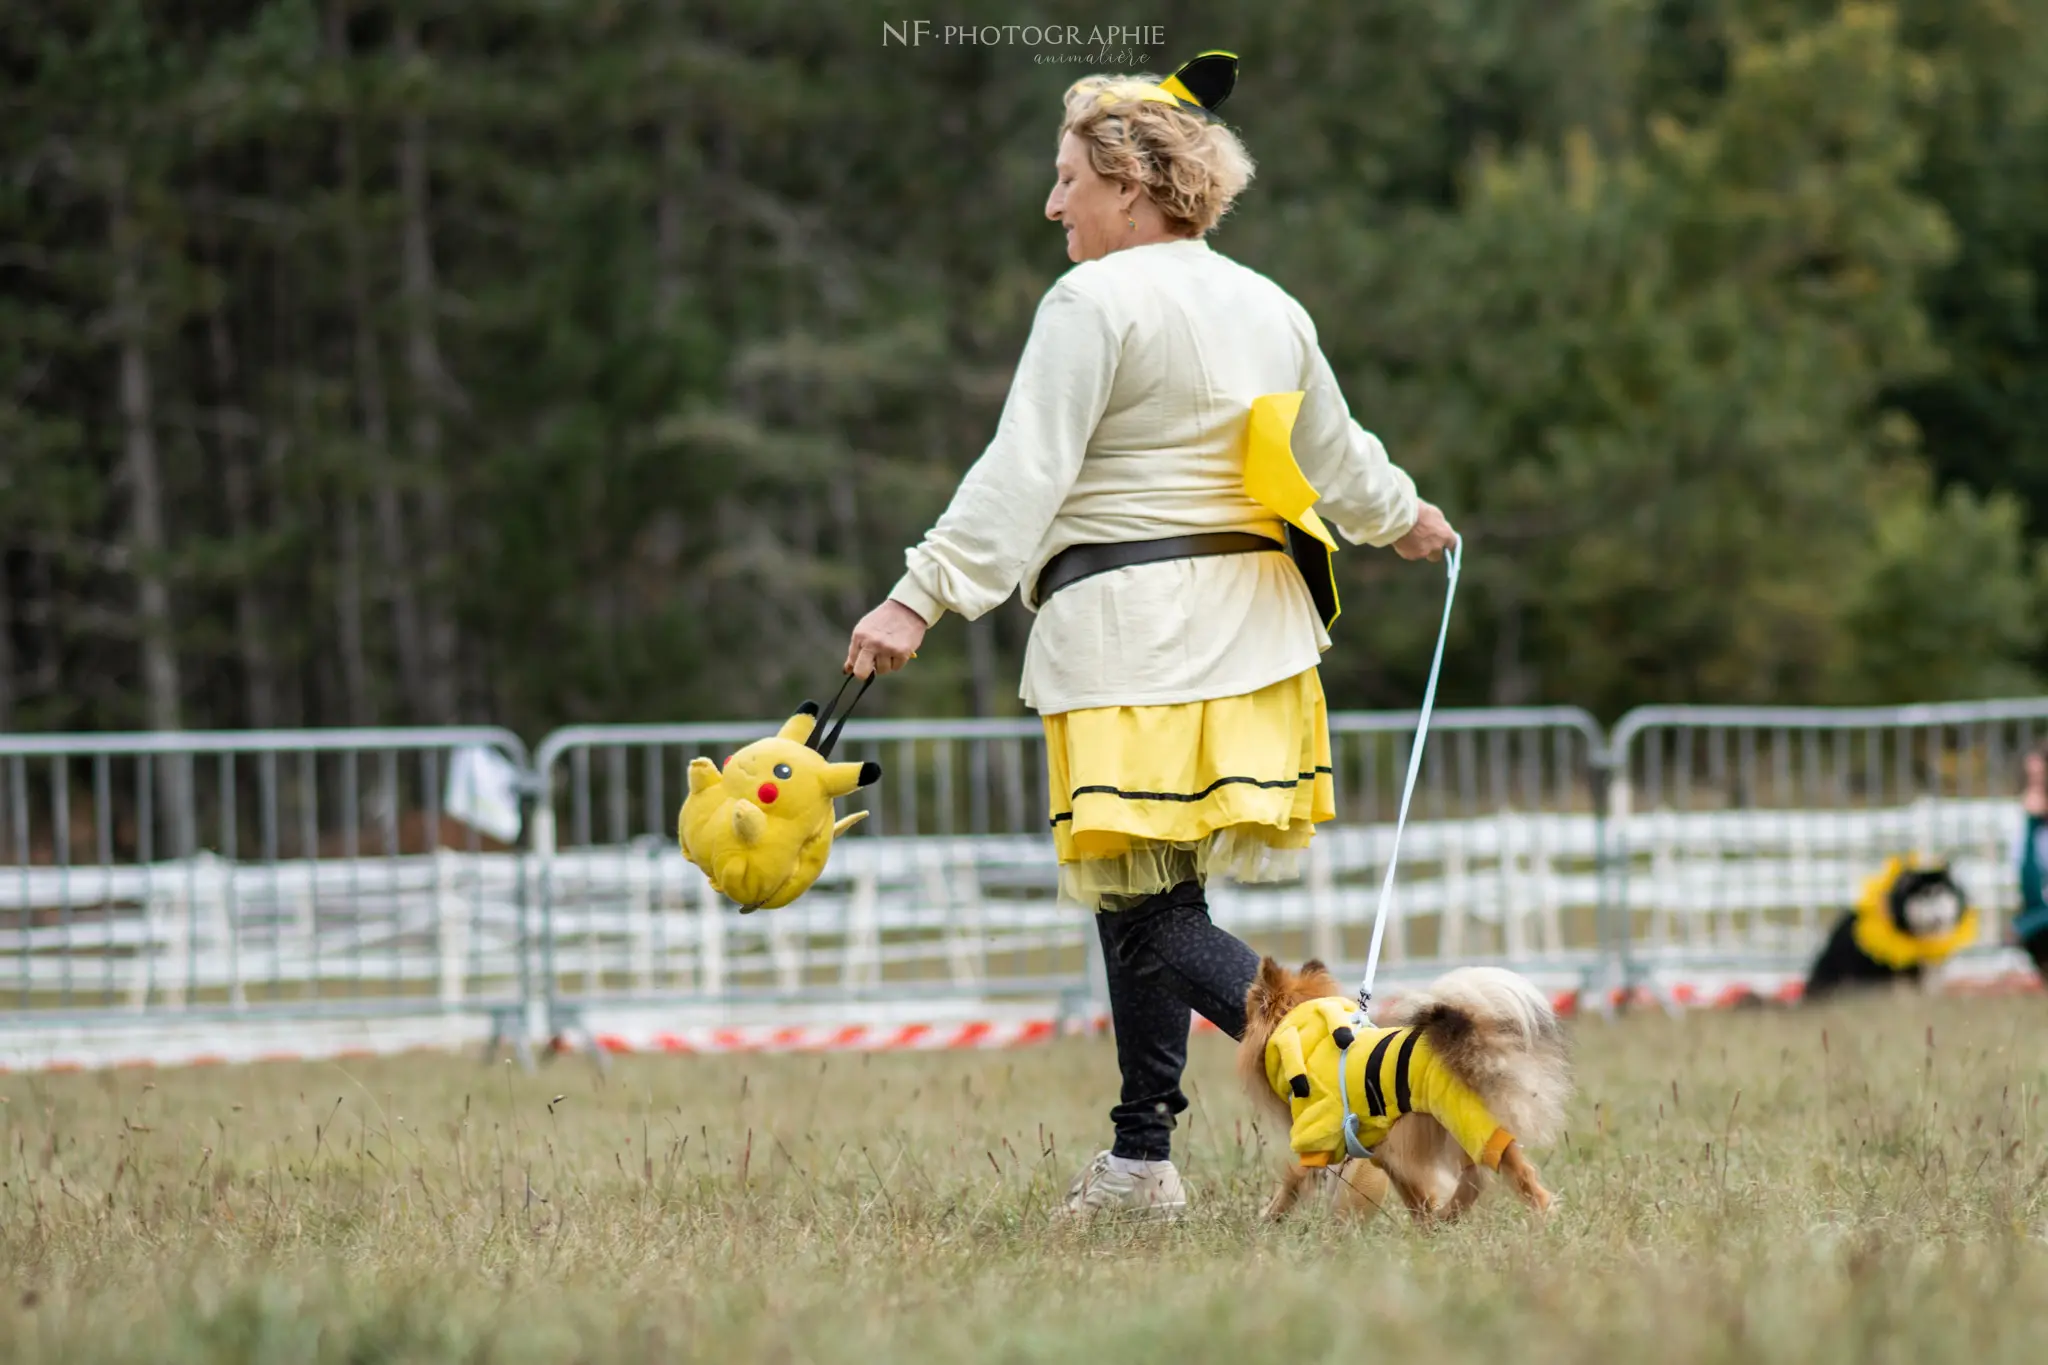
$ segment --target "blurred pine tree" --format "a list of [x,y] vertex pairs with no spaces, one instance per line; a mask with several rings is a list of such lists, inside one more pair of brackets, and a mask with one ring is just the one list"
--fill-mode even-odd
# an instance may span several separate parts
[[[568,721],[771,716],[832,682],[848,628],[885,588],[990,434],[1036,301],[1067,264],[1043,212],[1062,88],[1093,66],[1057,49],[884,41],[902,7],[868,0],[419,0],[36,1],[0,12],[0,724],[31,729],[494,720],[534,733]],[[1551,5],[1353,7],[1325,0],[1176,5],[1151,70],[1219,44],[1245,57],[1230,115],[1259,162],[1258,178],[1214,245],[1286,285],[1311,309],[1357,413],[1472,537],[1471,581],[1445,682],[1452,702],[1882,701],[2035,687],[2048,485],[2038,277],[2048,236],[2042,157],[2048,0],[1842,5],[1789,0],[1571,0]],[[1340,556],[1350,609],[1326,672],[1335,705],[1410,705],[1418,694],[1438,600],[1437,571],[1357,549]],[[875,712],[1009,711],[1029,616],[1014,602],[972,629],[949,622]],[[1003,24],[1101,24],[1100,6],[1039,0],[988,17]]]

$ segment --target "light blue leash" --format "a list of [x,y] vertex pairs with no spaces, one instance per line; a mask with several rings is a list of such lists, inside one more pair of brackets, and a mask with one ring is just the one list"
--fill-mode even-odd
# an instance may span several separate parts
[[[1398,812],[1394,844],[1378,902],[1368,960],[1358,996],[1359,1008],[1353,1018],[1353,1029],[1371,1028],[1369,1013],[1373,984],[1382,945],[1388,905],[1396,876],[1399,845],[1419,771],[1438,684],[1453,602],[1461,566],[1462,542],[1460,538],[1446,553],[1448,579],[1442,620]],[[1369,1159],[1373,1154],[1360,1137],[1361,1120],[1351,1104],[1348,1089],[1348,1053],[1356,1037],[1348,1034],[1340,1046],[1338,1072],[1343,1134],[1347,1155],[1352,1159]]]
[[[1358,996],[1359,1008],[1356,1018],[1360,1027],[1369,1026],[1369,1012],[1374,978],[1382,946],[1388,907],[1395,881],[1399,845],[1420,768],[1447,639],[1452,606],[1460,572],[1463,542],[1460,538],[1446,553],[1448,577],[1443,616],[1401,799],[1394,842],[1378,903],[1367,964]],[[1346,1093],[1343,1097],[1347,1146],[1356,1145],[1352,1130],[1355,1119]]]

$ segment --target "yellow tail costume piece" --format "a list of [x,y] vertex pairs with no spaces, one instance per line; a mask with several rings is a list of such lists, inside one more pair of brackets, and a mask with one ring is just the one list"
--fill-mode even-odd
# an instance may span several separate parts
[[808,890],[825,868],[834,838],[867,816],[864,810],[835,821],[834,800],[880,779],[879,764],[827,761],[836,728],[820,748],[808,744],[819,724],[817,705],[808,703],[773,736],[743,747],[719,766],[703,756],[693,760],[688,769],[689,793],[678,815],[678,836],[684,856],[701,869],[720,893],[741,904],[743,913],[786,906]]
[[1248,425],[1246,458],[1243,485],[1247,496],[1288,523],[1287,549],[1302,574],[1326,632],[1333,626],[1341,611],[1332,558],[1339,545],[1313,509],[1320,496],[1299,468],[1291,449],[1291,435],[1304,395],[1302,390],[1261,396],[1252,403]]
[[1340,1058],[1354,1111],[1360,1118],[1359,1141],[1369,1149],[1384,1140],[1396,1120],[1408,1113],[1426,1113],[1440,1123],[1474,1161],[1494,1170],[1514,1137],[1498,1123],[1481,1098],[1449,1069],[1417,1028],[1353,1028],[1355,1002],[1334,996],[1303,1003],[1288,1014],[1268,1042],[1264,1061],[1273,1091],[1289,1100],[1291,1115],[1290,1148],[1303,1165],[1320,1166],[1341,1162],[1347,1154],[1343,1128],[1344,1105],[1339,1076]]

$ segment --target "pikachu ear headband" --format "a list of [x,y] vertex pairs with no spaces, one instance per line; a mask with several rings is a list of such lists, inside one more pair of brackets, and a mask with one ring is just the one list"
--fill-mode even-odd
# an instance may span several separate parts
[[1157,85],[1103,92],[1099,100],[1105,105],[1132,99],[1163,103],[1185,110],[1207,121],[1218,121],[1214,112],[1230,95],[1234,87],[1238,58],[1234,53],[1217,50],[1203,52],[1186,63]]

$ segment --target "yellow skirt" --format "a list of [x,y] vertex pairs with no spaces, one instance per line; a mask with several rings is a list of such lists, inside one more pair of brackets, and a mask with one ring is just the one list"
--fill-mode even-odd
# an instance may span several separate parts
[[1313,668],[1248,694],[1180,705],[1094,708],[1045,715],[1051,814],[1063,896],[1093,908],[1114,908],[1189,880],[1279,881],[1295,877],[1315,824],[1335,818],[1331,750],[1320,674]]

